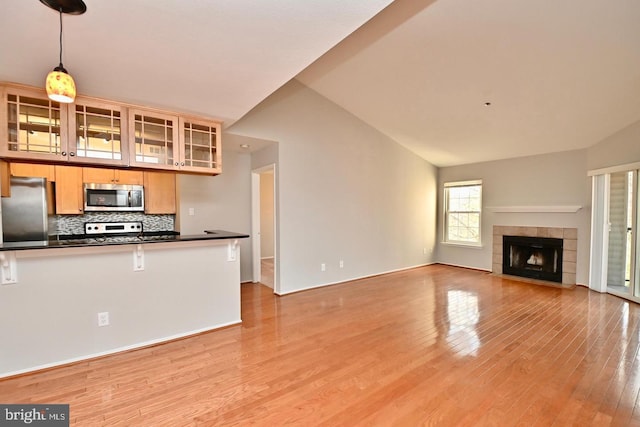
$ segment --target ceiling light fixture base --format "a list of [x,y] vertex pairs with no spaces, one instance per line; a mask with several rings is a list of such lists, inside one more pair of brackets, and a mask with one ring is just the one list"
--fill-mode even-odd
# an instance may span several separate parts
[[73,15],[80,15],[86,12],[87,8],[85,4],[82,0],[39,0],[44,4],[57,12]]

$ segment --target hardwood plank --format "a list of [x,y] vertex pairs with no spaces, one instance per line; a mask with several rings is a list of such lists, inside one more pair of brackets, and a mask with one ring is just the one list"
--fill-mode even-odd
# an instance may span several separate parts
[[640,306],[580,287],[570,290],[531,285],[477,271],[434,265],[279,297],[263,284],[242,284],[242,324],[177,341],[0,381],[0,400],[4,403],[70,403],[72,425],[323,425],[330,426],[381,425],[505,426],[516,425],[640,425]]

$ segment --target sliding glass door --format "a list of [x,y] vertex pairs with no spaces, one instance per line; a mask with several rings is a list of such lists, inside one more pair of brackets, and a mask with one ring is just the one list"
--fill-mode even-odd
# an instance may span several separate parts
[[606,276],[607,286],[607,292],[623,297],[640,301],[640,275],[638,270],[640,266],[636,256],[640,253],[638,246],[637,220],[639,199],[638,194],[638,170],[611,173],[609,177],[608,229],[607,272]]

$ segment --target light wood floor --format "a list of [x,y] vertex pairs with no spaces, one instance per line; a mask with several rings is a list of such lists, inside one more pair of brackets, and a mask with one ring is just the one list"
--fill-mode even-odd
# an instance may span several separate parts
[[174,426],[191,425],[337,426],[372,425],[510,426],[557,425],[640,425],[640,328],[640,306],[612,296],[583,289],[566,290],[522,283],[480,272],[443,266],[431,266],[280,297],[261,284],[242,285],[243,324],[158,346],[8,380],[0,381],[0,403],[70,403],[72,425]]

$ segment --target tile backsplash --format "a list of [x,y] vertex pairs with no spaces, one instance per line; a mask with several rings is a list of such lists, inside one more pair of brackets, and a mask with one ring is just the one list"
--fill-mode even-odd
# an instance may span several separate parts
[[84,224],[87,222],[118,222],[139,221],[143,221],[143,230],[148,232],[163,231],[174,231],[175,215],[166,214],[158,215],[147,215],[143,213],[131,212],[97,212],[95,213],[86,213],[83,215],[55,215],[49,216],[49,235],[84,234]]

